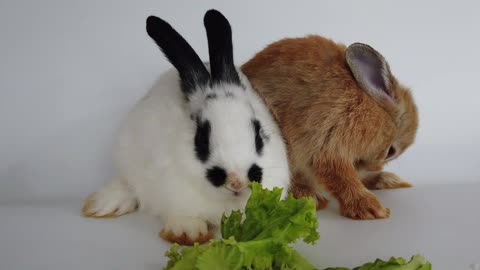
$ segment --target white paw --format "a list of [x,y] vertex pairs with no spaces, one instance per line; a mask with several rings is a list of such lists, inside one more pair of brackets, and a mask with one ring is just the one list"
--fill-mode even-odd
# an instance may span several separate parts
[[91,194],[86,200],[82,211],[84,216],[89,217],[116,217],[135,211],[137,207],[137,200],[127,186],[121,182],[112,182],[99,192]]
[[173,217],[168,219],[165,225],[164,230],[172,233],[174,236],[179,237],[185,234],[188,238],[193,239],[198,239],[201,235],[205,236],[209,233],[208,229],[208,225],[206,221],[198,218],[180,217]]

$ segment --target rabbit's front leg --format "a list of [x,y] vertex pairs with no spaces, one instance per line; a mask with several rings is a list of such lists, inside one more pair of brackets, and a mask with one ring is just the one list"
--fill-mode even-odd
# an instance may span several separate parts
[[314,161],[313,164],[316,178],[319,183],[324,186],[329,193],[339,201],[341,214],[349,218],[363,220],[388,218],[389,212],[380,202],[377,197],[366,188],[357,176],[355,168],[351,162],[339,160],[340,159],[330,160],[323,158]]
[[294,173],[291,179],[291,183],[289,191],[296,199],[307,197],[314,199],[316,203],[316,207],[317,211],[326,208],[328,205],[328,200],[317,191],[314,185],[310,179],[306,177],[304,173],[298,171]]
[[186,245],[191,246],[195,243],[203,244],[214,238],[213,231],[209,230],[209,226],[205,220],[199,218],[182,216],[169,216],[166,221],[164,227],[160,233],[160,237],[167,241],[181,245]]

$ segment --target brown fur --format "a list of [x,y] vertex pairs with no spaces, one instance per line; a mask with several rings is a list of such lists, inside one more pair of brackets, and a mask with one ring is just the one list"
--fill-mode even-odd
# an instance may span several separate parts
[[328,205],[328,200],[320,194],[313,189],[309,183],[309,179],[305,178],[304,174],[298,173],[294,175],[291,179],[292,183],[290,191],[294,196],[295,198],[312,197],[316,202],[316,209],[319,210],[326,208]]
[[189,237],[184,233],[182,235],[178,236],[177,236],[170,231],[162,230],[160,233],[160,237],[163,239],[172,243],[176,243],[180,245],[192,246],[196,243],[203,244],[213,239],[214,235],[210,230],[207,235],[205,235],[201,234],[197,239],[192,239]]
[[364,175],[361,179],[366,188],[372,190],[388,189],[407,188],[412,187],[412,185],[394,174],[389,172],[368,172],[368,175]]
[[[294,177],[291,191],[297,196],[304,194],[314,195],[318,184],[324,187],[340,202],[341,212],[345,216],[356,219],[388,218],[388,212],[373,194],[366,189],[361,180],[358,172],[362,170],[378,172],[382,170],[389,147],[394,141],[400,153],[413,143],[418,123],[417,110],[409,90],[400,85],[393,76],[389,73],[395,104],[382,103],[368,95],[355,80],[346,62],[345,55],[346,47],[319,36],[309,36],[304,38],[286,39],[271,44],[242,66],[242,70],[265,102],[278,122],[288,146],[290,164]],[[306,187],[313,192],[305,192]]]

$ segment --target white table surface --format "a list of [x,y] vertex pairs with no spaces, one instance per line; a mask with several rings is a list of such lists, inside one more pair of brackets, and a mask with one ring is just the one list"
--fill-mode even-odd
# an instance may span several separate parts
[[[480,262],[480,223],[479,198],[480,183],[467,184],[426,186],[403,190],[383,191],[376,192],[382,201],[392,212],[390,219],[378,221],[354,221],[338,216],[335,202],[318,214],[321,239],[315,246],[303,244],[298,245],[299,252],[320,269],[330,266],[341,266],[352,267],[374,259],[378,257],[387,258],[392,255],[408,257],[414,254],[421,253],[431,261],[435,270],[456,270],[471,269],[470,265]],[[81,201],[64,202],[0,204],[0,269],[10,270],[19,269],[72,269],[91,270],[98,269],[159,270],[166,264],[163,254],[169,245],[157,237],[162,222],[139,212],[116,219],[98,220],[80,217]]]

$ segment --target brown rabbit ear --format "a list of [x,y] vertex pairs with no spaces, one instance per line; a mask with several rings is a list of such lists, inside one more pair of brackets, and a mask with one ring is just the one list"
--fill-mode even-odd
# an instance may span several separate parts
[[354,77],[361,87],[371,96],[381,103],[389,103],[394,102],[394,98],[391,79],[392,77],[388,64],[382,55],[368,45],[360,43],[355,43],[346,48],[346,61],[352,72]]

